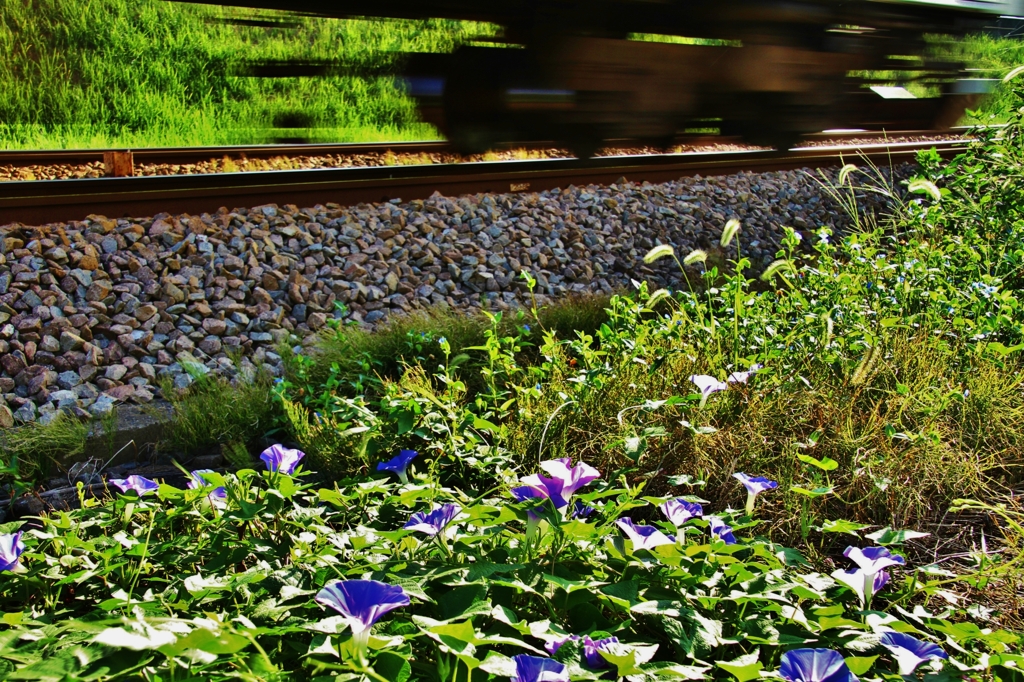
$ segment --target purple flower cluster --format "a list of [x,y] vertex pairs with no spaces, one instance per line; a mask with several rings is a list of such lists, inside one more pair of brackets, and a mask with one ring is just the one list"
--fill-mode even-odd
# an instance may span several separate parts
[[437,507],[428,513],[418,512],[413,514],[402,528],[421,532],[431,536],[435,536],[443,532],[461,511],[460,506],[453,504],[446,504]]
[[576,635],[569,635],[551,640],[544,645],[550,655],[554,655],[562,645],[570,641],[581,641],[583,645],[584,660],[591,669],[604,669],[609,667],[608,663],[601,655],[600,651],[607,651],[610,645],[619,643],[618,638],[613,636],[597,640],[593,640],[589,635],[580,636]]
[[[190,489],[203,489],[211,486],[211,484],[205,477],[206,474],[216,473],[209,469],[191,470],[187,487]],[[215,506],[219,506],[226,502],[227,493],[224,487],[220,486],[215,488],[207,495],[207,499]]]
[[132,475],[124,479],[111,479],[107,482],[120,489],[122,493],[126,493],[131,490],[135,492],[140,497],[155,492],[160,488],[157,482],[139,475]]
[[618,518],[616,523],[632,543],[634,552],[641,549],[652,550],[658,546],[675,544],[675,538],[664,534],[656,526],[638,525],[629,517]]

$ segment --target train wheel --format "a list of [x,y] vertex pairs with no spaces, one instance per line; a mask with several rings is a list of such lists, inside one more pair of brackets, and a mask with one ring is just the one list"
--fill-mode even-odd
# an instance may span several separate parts
[[459,125],[450,131],[450,141],[457,152],[464,155],[484,154],[495,146],[495,138],[493,132],[483,125],[467,124]]

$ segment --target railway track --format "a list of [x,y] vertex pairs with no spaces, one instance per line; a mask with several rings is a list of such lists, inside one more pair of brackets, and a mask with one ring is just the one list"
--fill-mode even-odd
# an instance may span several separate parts
[[[332,203],[350,205],[365,202],[423,198],[437,191],[452,195],[485,192],[537,191],[570,185],[609,184],[624,176],[631,181],[661,182],[687,176],[826,167],[860,159],[883,165],[914,160],[918,151],[934,148],[946,156],[956,154],[967,142],[963,140],[892,142],[888,139],[926,134],[923,130],[897,133],[877,134],[860,132],[822,133],[808,146],[783,152],[763,150],[673,154],[616,155],[584,160],[567,158],[535,160],[313,169],[281,171],[6,182],[0,184],[0,225],[12,223],[35,224],[81,219],[92,213],[113,217],[152,215],[159,212],[192,213],[214,212],[219,207],[254,206],[268,203],[310,205]],[[342,148],[353,154],[388,151],[416,153],[449,149],[444,142],[356,145],[280,145],[179,149],[151,149],[135,151],[135,159],[160,159],[165,163],[223,155],[337,154]],[[60,163],[80,162],[89,153],[93,161],[103,150],[73,150],[52,152],[5,152],[0,155],[0,164],[17,159],[33,163],[60,158]],[[821,142],[828,139],[839,143],[826,146]]]

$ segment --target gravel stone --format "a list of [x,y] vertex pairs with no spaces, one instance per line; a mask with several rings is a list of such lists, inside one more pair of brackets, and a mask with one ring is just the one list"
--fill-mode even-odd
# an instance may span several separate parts
[[233,374],[229,353],[240,353],[245,372],[263,368],[275,377],[283,373],[283,360],[274,350],[282,342],[301,350],[309,337],[333,320],[373,327],[397,315],[441,305],[469,314],[483,307],[499,311],[530,303],[520,272],[527,270],[537,279],[537,303],[589,292],[611,293],[644,279],[654,287],[682,285],[682,278],[671,259],[645,265],[642,257],[657,244],[672,244],[680,258],[693,249],[704,248],[711,260],[733,258],[717,247],[722,227],[731,217],[741,220],[740,250],[759,269],[772,262],[787,224],[811,234],[823,224],[840,233],[848,224],[811,176],[801,171],[690,178],[659,184],[625,182],[522,194],[484,194],[342,207],[334,204],[306,207],[269,205],[196,215],[161,214],[148,218],[110,220],[102,216],[47,226],[0,225],[0,399],[20,422],[37,418],[36,406],[65,407],[71,391],[78,404],[68,409],[104,414],[117,400],[152,401],[158,380],[167,377],[178,391],[191,385],[193,373]]

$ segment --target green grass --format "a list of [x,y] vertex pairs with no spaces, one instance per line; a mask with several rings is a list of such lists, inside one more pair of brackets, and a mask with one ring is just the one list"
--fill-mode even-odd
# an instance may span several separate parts
[[392,78],[320,78],[258,79],[229,76],[232,67],[242,59],[340,60],[355,65],[372,65],[398,51],[448,51],[458,42],[491,30],[488,26],[445,21],[376,21],[301,19],[298,29],[244,27],[210,22],[242,11],[150,0],[0,0],[0,148],[192,145],[228,144],[266,141],[276,115],[299,110],[324,130],[313,131],[320,138],[342,141],[402,140],[437,138],[436,130],[417,121],[412,101],[399,90]]
[[[656,494],[668,494],[677,475],[707,480],[706,495],[742,502],[730,474],[770,472],[785,489],[821,490],[811,495],[780,495],[766,503],[780,533],[810,537],[826,516],[899,527],[934,524],[956,499],[968,495],[995,502],[1024,480],[1024,405],[1019,378],[1024,371],[1024,310],[1018,293],[1024,277],[1024,191],[1018,170],[1024,166],[1019,120],[951,164],[923,155],[924,173],[944,191],[941,199],[905,200],[906,188],[880,186],[880,175],[868,169],[853,170],[833,190],[839,198],[854,197],[867,186],[891,195],[893,219],[859,219],[860,230],[841,238],[790,234],[769,282],[751,277],[750,263],[721,259],[703,275],[695,265],[676,294],[640,291],[605,302],[562,305],[557,310],[481,319],[442,315],[402,319],[378,335],[347,329],[323,335],[311,355],[293,360],[281,395],[317,414],[318,427],[362,428],[358,452],[347,452],[338,470],[368,468],[376,458],[399,447],[423,450],[455,477],[467,477],[466,467],[529,467],[539,459],[579,457],[604,470],[622,470]],[[748,383],[701,399],[690,375],[712,375],[720,381],[755,362],[766,367]],[[305,446],[301,414],[293,411],[290,421],[299,446]]]
[[245,460],[243,453],[247,447],[255,447],[272,427],[277,410],[277,405],[270,390],[271,379],[262,372],[249,376],[241,376],[233,383],[212,375],[201,376],[184,391],[175,390],[169,381],[162,382],[161,388],[163,395],[169,399],[173,408],[172,424],[166,431],[167,435],[160,447],[176,455],[200,454],[221,446],[229,460],[239,464]]
[[[474,37],[494,35],[494,26],[452,21],[343,20],[298,18],[298,28],[263,28],[219,23],[220,19],[247,15],[244,10],[149,0],[0,0],[0,148],[73,148],[243,144],[304,135],[318,141],[393,141],[438,138],[438,131],[418,121],[413,101],[402,93],[391,77],[361,78],[356,77],[257,79],[229,75],[242,60],[280,59],[337,60],[360,67],[390,64],[392,53],[402,51],[446,51]],[[984,75],[999,77],[1024,61],[1020,41],[973,37],[950,45],[934,43],[939,57],[961,59]],[[313,127],[302,132],[273,129],[275,117],[296,111],[308,117]],[[1011,114],[1006,93],[1000,93],[984,106],[984,114],[972,120],[1005,120]],[[657,36],[633,36],[640,39],[664,39]]]
[[61,415],[45,425],[35,423],[0,431],[0,484],[13,484],[16,490],[29,487],[47,475],[54,463],[67,461],[84,451],[89,425],[69,416]]

